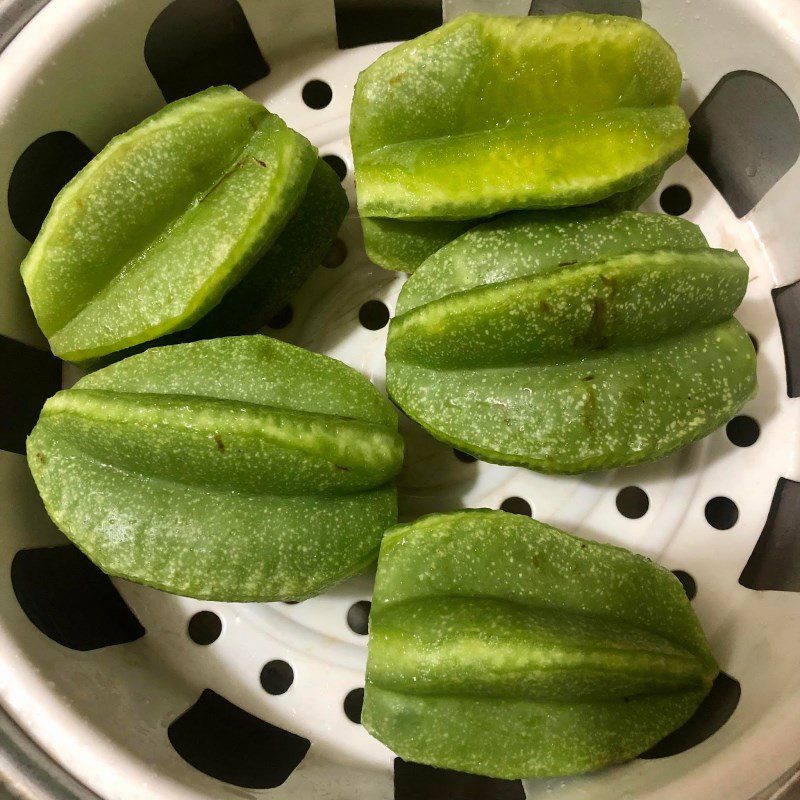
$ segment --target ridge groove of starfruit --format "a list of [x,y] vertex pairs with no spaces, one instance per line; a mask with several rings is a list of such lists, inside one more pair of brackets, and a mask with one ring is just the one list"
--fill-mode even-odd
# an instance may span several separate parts
[[482,219],[511,210],[560,208],[600,203],[617,209],[636,208],[654,189],[667,167],[685,153],[689,126],[678,100],[682,77],[675,53],[657,32],[641,21],[622,16],[574,14],[517,18],[467,14],[386,53],[360,75],[351,109],[351,132],[359,205],[368,253],[380,266],[412,272],[426,257]]
[[622,548],[583,540],[525,517],[492,510],[470,510],[429,516],[391,529],[382,542],[370,619],[370,640],[362,720],[367,730],[406,760],[502,778],[566,775],[596,769],[635,757],[683,723],[707,694],[719,669],[680,582],[668,571]]
[[402,465],[403,449],[393,408],[364,377],[340,362],[263,336],[240,336],[155,348],[88,375],[48,400],[27,444],[29,465],[45,505],[56,525],[105,572],[183,595],[229,601],[301,600],[360,570],[374,560],[384,530],[396,521],[396,493],[393,480]]
[[[310,271],[308,260],[330,245],[348,206],[341,186],[330,187],[329,168],[318,158],[316,148],[275,115],[231,87],[215,87],[170,104],[128,131],[117,136],[59,192],[20,270],[37,321],[56,356],[87,365],[190,327],[219,303],[230,289],[252,274],[247,291],[252,307],[278,308]],[[234,302],[216,316],[224,332],[242,332],[236,324],[241,316],[252,330],[252,309],[239,316]],[[301,234],[306,250],[293,243]],[[313,226],[304,221],[311,214],[317,219]]]
[[436,437],[481,459],[548,472],[575,473],[655,460],[705,435],[728,421],[756,389],[755,354],[750,338],[733,316],[747,289],[748,267],[737,253],[710,248],[698,228],[688,221],[657,214],[576,209],[554,213],[518,212],[475,227],[430,257],[407,281],[400,294],[387,339],[387,388],[395,403]]

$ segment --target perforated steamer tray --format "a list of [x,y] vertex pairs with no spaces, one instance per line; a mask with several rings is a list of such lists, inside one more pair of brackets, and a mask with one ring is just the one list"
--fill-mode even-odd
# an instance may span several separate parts
[[[363,575],[303,604],[220,604],[177,598],[118,580],[111,584],[78,556],[47,519],[24,462],[24,439],[45,397],[76,376],[47,353],[24,296],[17,267],[55,190],[110,138],[176,96],[212,83],[234,82],[305,134],[342,168],[352,207],[335,250],[274,324],[273,335],[348,362],[383,388],[385,325],[404,278],[371,265],[364,253],[355,203],[347,130],[350,99],[357,73],[391,45],[360,43],[415,35],[442,20],[437,4],[313,0],[61,0],[0,3],[5,43],[36,8],[43,8],[0,54],[0,184],[0,286],[0,702],[7,712],[0,725],[0,769],[14,788],[33,797],[88,797],[91,792],[109,800],[243,798],[356,800],[482,798],[731,800],[796,796],[800,747],[800,404],[800,162],[800,3],[795,0],[649,0],[640,13],[674,45],[686,73],[682,102],[693,123],[692,155],[674,166],[645,208],[678,212],[700,224],[712,245],[739,250],[751,268],[750,286],[738,316],[757,342],[759,392],[729,427],[659,463],[581,477],[554,477],[464,460],[404,419],[408,456],[400,484],[401,518],[464,507],[507,507],[590,538],[622,544],[679,572],[724,672],[694,719],[647,758],[596,774],[563,780],[501,782],[434,771],[400,762],[359,725],[371,576]],[[638,0],[534,0],[533,12],[579,9],[639,14]],[[467,10],[528,14],[530,0],[445,0],[445,19]]]

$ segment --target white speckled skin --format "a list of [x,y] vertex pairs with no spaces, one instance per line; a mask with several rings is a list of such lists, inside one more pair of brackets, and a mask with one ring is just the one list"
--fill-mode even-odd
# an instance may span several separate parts
[[190,326],[219,301],[273,243],[298,206],[315,167],[316,153],[308,141],[266,110],[230,87],[216,87],[172,104],[115,139],[59,193],[21,269],[32,307],[54,353],[68,361],[87,362]]
[[534,274],[541,275],[558,270],[564,262],[594,260],[643,250],[702,249],[708,244],[701,230],[696,225],[675,216],[616,212],[605,209],[577,209],[573,211],[526,213],[510,213],[459,238],[459,242],[442,248],[431,257],[425,269],[404,284],[396,309],[397,315],[444,296],[476,287]]
[[[692,575],[698,588],[693,604],[721,668],[741,683],[742,697],[729,721],[705,742],[670,758],[634,761],[584,776],[524,781],[527,800],[744,800],[772,795],[791,778],[800,732],[800,675],[797,670],[800,593],[751,590],[737,581],[765,525],[779,476],[800,481],[800,399],[787,396],[784,352],[770,291],[800,278],[800,227],[796,223],[800,162],[744,218],[737,219],[716,189],[688,157],[670,168],[646,209],[657,211],[660,190],[677,183],[689,189],[693,204],[685,217],[700,225],[711,246],[740,251],[750,268],[750,283],[737,317],[758,342],[758,393],[740,411],[758,421],[761,437],[752,447],[734,447],[722,429],[659,462],[573,477],[457,459],[450,448],[401,415],[408,453],[398,489],[402,518],[467,507],[498,507],[510,496],[524,497],[540,520],[588,539],[613,542]],[[367,641],[347,625],[348,608],[371,597],[372,577],[367,572],[299,605],[217,603],[180,597],[118,579],[114,583],[148,631],[139,641],[89,652],[72,652],[43,636],[22,613],[8,582],[0,583],[0,701],[22,728],[52,757],[101,797],[121,800],[241,800],[243,793],[278,800],[393,800],[393,753],[343,714],[343,699],[363,684]],[[0,174],[7,181],[18,153],[47,131],[71,130],[93,150],[164,104],[143,57],[146,30],[170,0],[51,0],[0,56],[0,115],[3,129]],[[246,90],[327,154],[338,154],[350,168],[344,184],[355,208],[348,126],[350,97],[358,75],[392,43],[338,50],[333,0],[239,0],[272,73]],[[774,79],[800,109],[800,11],[796,0],[643,0],[643,17],[676,49],[684,72],[680,103],[690,115],[727,72],[750,69]],[[360,222],[352,210],[339,234],[347,255],[336,269],[319,268],[293,299],[293,323],[273,335],[347,362],[383,387],[386,328],[374,332],[359,326],[359,308],[377,298],[393,312],[404,277],[377,268],[365,254]],[[258,717],[309,739],[312,746],[299,768],[280,786],[263,792],[220,783],[185,763],[170,746],[166,726],[193,704],[207,687]],[[41,506],[24,455],[1,453],[0,505],[3,509],[0,563],[7,576],[17,550],[65,544]],[[18,265],[30,245],[0,212],[0,331],[8,336],[46,349],[19,278]],[[262,689],[258,675],[266,662],[277,657],[291,664],[296,679],[285,695],[269,695]],[[469,8],[489,13],[527,13],[531,0],[446,0],[450,19]],[[186,634],[187,623],[198,611],[212,611],[222,620],[222,636],[209,647],[198,646]],[[707,500],[723,494],[737,503],[740,519],[730,531],[712,529],[702,513]],[[650,510],[640,519],[623,518],[615,506],[616,494],[630,484],[645,490]],[[301,99],[304,84],[315,79],[330,83],[334,99],[324,110],[308,108]],[[77,372],[65,369],[68,386]]]
[[681,73],[672,48],[649,26],[626,17],[574,14],[558,16],[500,17],[467,14],[382,56],[359,77],[353,103],[351,129],[360,214],[377,219],[364,227],[367,253],[383,267],[413,271],[433,244],[455,236],[452,225],[440,225],[435,221],[470,220],[516,209],[555,208],[596,203],[613,198],[634,209],[652,189],[666,168],[685,152],[688,128],[684,112],[676,105]]
[[364,714],[365,727],[405,759],[505,778],[566,774],[599,768],[637,755],[684,721],[708,691],[718,669],[689,602],[675,577],[647,560],[619,548],[583,541],[531,519],[498,511],[480,510],[429,516],[389,531],[382,544],[373,600]]
[[48,512],[59,528],[107,572],[179,594],[228,601],[303,599],[364,568],[373,559],[383,531],[397,518],[393,479],[402,464],[403,447],[393,410],[361,376],[338,362],[262,336],[219,339],[152,349],[88,376],[48,401],[28,442],[29,463]]
[[[370,259],[382,268],[412,273],[428,258],[469,229],[488,220],[483,218],[464,220],[444,220],[422,221],[362,216],[360,220],[364,236],[365,248]],[[655,191],[661,179],[659,174],[631,189],[612,195],[596,204],[599,209],[616,210],[635,210]]]
[[544,209],[588,205],[632,189],[660,174],[686,151],[688,126],[684,113],[677,105],[644,109],[621,108],[566,116],[549,116],[477,133],[459,133],[440,138],[420,139],[381,147],[363,156],[358,168],[359,210],[363,215],[411,220],[466,220],[493,215],[514,209]]
[[749,270],[740,255],[697,245],[703,236],[687,222],[671,221],[662,216],[627,212],[619,216],[590,209],[542,218],[534,212],[516,214],[473,228],[427,260],[402,289],[387,341],[387,389],[402,409],[438,438],[480,458],[550,472],[573,473],[657,459],[723,425],[755,391],[755,354],[745,331],[730,317],[742,301]]

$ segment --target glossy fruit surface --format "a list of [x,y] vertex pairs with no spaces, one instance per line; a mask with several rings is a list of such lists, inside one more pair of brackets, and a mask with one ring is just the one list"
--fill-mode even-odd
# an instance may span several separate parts
[[192,330],[194,338],[256,332],[281,310],[294,293],[320,264],[332,245],[349,207],[347,196],[336,173],[324,160],[318,158],[305,194],[298,208],[275,242],[236,286],[229,290],[220,303],[207,314]]
[[404,142],[379,148],[362,157],[359,168],[359,209],[363,215],[403,219],[442,220],[464,220],[496,214],[513,209],[548,209],[591,204],[618,193],[629,190],[659,175],[685,152],[689,127],[683,111],[675,105],[650,109],[620,109],[577,115],[551,115],[483,132]]
[[[480,218],[465,220],[412,220],[362,216],[361,221],[367,254],[374,263],[387,269],[412,273],[427,259],[444,246],[471,228],[490,219]],[[653,178],[631,189],[606,198],[595,205],[602,208],[617,210],[636,210],[656,189],[663,175],[655,174]]]
[[541,471],[573,473],[655,460],[723,425],[756,390],[755,355],[748,335],[732,317],[744,294],[749,270],[738,254],[709,248],[697,227],[686,221],[661,215],[578,209],[549,215],[523,211],[473,228],[429,258],[403,286],[387,342],[387,387],[396,404],[438,438],[489,462],[517,464]]
[[308,597],[367,566],[374,558],[384,530],[397,519],[393,479],[402,464],[403,449],[393,408],[364,377],[340,362],[261,336],[226,338],[152,349],[91,374],[48,400],[28,441],[28,461],[49,515],[61,529],[106,572],[176,593],[220,600],[282,600]]
[[516,18],[466,14],[383,55],[359,76],[351,113],[351,131],[360,214],[378,219],[375,225],[365,224],[365,240],[370,257],[384,267],[412,271],[432,249],[458,233],[452,222],[473,220],[512,210],[559,208],[610,201],[618,208],[635,208],[650,191],[668,166],[685,152],[689,124],[677,103],[682,76],[673,50],[653,29],[636,19],[603,15],[573,14]]
[[361,216],[366,253],[373,262],[387,269],[412,273],[432,254],[479,222],[478,220],[440,221],[413,221],[398,219]]
[[645,558],[616,547],[582,540],[531,519],[498,511],[478,510],[433,515],[390,530],[382,543],[371,613],[369,654],[362,720],[366,728],[405,760],[504,778],[562,775],[592,770],[635,757],[683,723],[707,694],[718,670],[702,630],[677,578]]
[[274,242],[302,200],[316,163],[316,148],[272,114],[230,87],[216,87],[170,104],[134,128],[113,139],[58,195],[20,270],[36,317],[55,354],[69,361],[88,362],[191,326],[219,301],[229,288],[237,283]]

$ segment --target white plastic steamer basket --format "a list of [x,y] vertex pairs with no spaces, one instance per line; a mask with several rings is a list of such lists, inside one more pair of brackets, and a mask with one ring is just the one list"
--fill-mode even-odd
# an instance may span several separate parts
[[[644,0],[642,16],[672,44],[686,73],[682,102],[690,117],[724,77],[742,71],[764,89],[748,107],[706,142],[710,162],[737,137],[749,163],[736,165],[743,186],[759,185],[759,171],[780,174],[751,210],[738,218],[707,175],[688,156],[672,167],[646,208],[657,211],[664,187],[685,186],[692,199],[686,217],[700,224],[712,245],[739,250],[751,268],[750,284],[738,317],[758,343],[759,394],[742,410],[744,435],[733,425],[657,464],[577,477],[547,477],[520,469],[466,462],[404,420],[409,457],[400,482],[402,519],[433,511],[527,502],[537,518],[583,536],[624,545],[680,572],[696,589],[693,603],[726,677],[703,709],[695,745],[667,757],[642,759],[586,777],[505,784],[476,780],[463,798],[519,797],[598,800],[732,800],[797,796],[800,731],[800,548],[791,538],[793,525],[799,537],[800,406],[791,383],[800,375],[800,301],[790,286],[800,278],[800,148],[796,109],[800,109],[800,2],[796,0]],[[44,513],[22,454],[0,452],[0,702],[9,715],[1,724],[0,768],[17,790],[35,797],[88,797],[83,787],[107,800],[242,798],[369,800],[452,797],[446,780],[426,789],[427,772],[401,778],[392,754],[355,721],[366,656],[366,636],[348,626],[348,611],[370,596],[371,576],[361,576],[301,604],[221,604],[178,598],[118,580],[113,583],[147,632],[133,641],[81,651],[57,643],[34,623],[10,574],[18,552],[65,544]],[[41,7],[0,55],[0,334],[23,354],[45,346],[28,308],[17,269],[29,243],[11,221],[6,186],[21,154],[46,133],[66,130],[96,152],[113,135],[161,107],[165,98],[145,59],[145,40],[169,0],[20,0],[0,6],[0,21],[12,25],[16,14]],[[347,128],[352,90],[358,73],[391,45],[377,44],[338,49],[336,23],[357,21],[359,3],[329,0],[238,0],[270,72],[245,90],[310,138],[323,154],[343,159],[352,209],[341,232],[343,264],[318,270],[292,302],[293,320],[274,335],[343,360],[383,387],[385,327],[371,331],[368,310],[392,309],[404,278],[371,265],[365,256],[355,204]],[[231,774],[188,764],[171,741],[171,727],[202,695],[219,701],[199,719],[197,736],[226,745],[225,713],[247,713],[275,727],[249,719],[255,741],[210,761],[234,759]],[[467,10],[527,14],[531,0],[444,0],[445,20]],[[212,644],[199,644],[187,634],[188,621],[201,610],[218,615],[222,631]],[[261,685],[262,668],[274,661],[285,662],[282,691],[273,695]],[[308,107],[303,90],[312,79],[329,85],[333,97],[324,108]],[[401,21],[417,3],[381,1],[369,13]],[[555,8],[630,9],[636,1],[551,2]],[[260,776],[266,762],[291,758],[279,780]],[[236,759],[256,758],[256,778],[237,779]],[[235,0],[193,0],[203,11]],[[783,124],[771,104],[776,96],[789,111]],[[12,397],[1,402],[2,414],[21,413]]]

